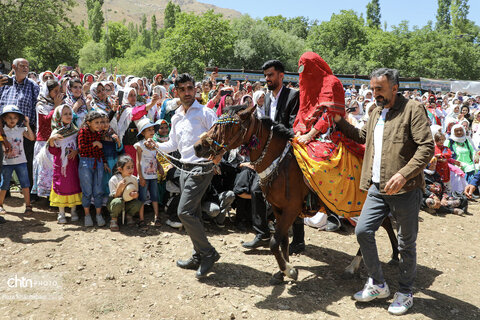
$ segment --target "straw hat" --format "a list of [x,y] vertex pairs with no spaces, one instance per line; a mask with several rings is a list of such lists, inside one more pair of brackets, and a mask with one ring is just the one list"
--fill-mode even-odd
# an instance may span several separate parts
[[128,176],[124,178],[126,182],[126,186],[124,189],[123,194],[122,196],[124,201],[127,202],[133,200],[133,197],[129,194],[133,191],[138,192],[138,183],[136,178],[132,176]]

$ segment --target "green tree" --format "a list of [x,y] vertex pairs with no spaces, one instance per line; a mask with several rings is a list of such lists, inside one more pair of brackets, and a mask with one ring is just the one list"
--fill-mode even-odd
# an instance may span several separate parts
[[88,12],[88,26],[91,33],[92,38],[95,42],[99,42],[102,37],[102,27],[104,23],[104,18],[102,8],[103,1],[99,1],[89,0],[95,2],[91,4],[91,8]]
[[151,31],[150,29],[151,35],[151,44],[150,48],[154,49],[155,50],[159,48],[159,40],[158,27],[156,17],[155,15],[152,15],[151,22]]
[[287,18],[280,15],[275,16],[267,16],[263,18],[263,19],[271,29],[280,29],[285,32],[290,33],[300,38],[305,39],[307,38],[308,34],[311,24],[307,18],[302,16],[291,18]]
[[10,61],[21,56],[28,58],[32,68],[55,68],[60,62],[75,63],[78,58],[78,51],[85,41],[81,27],[74,27],[67,15],[76,2],[69,0],[46,0],[42,1],[30,0],[1,0],[0,5],[0,50],[0,58]]
[[203,14],[198,16],[190,13],[181,13],[176,16],[175,27],[167,30],[164,39],[162,39],[160,50],[163,56],[171,67],[177,67],[180,72],[190,72],[198,76],[203,75],[203,71],[206,66],[224,66],[228,58],[232,53],[232,39],[229,21],[223,19],[222,14],[215,14],[213,10],[209,10]]
[[333,14],[330,21],[325,21],[318,25],[311,28],[306,43],[306,48],[316,52],[329,64],[334,72],[343,73],[358,74],[364,68],[365,62],[361,60],[360,54],[364,47],[368,45],[367,38],[367,33],[364,20],[360,17],[352,10],[342,10],[340,14]]
[[471,24],[467,17],[469,12],[468,0],[452,0],[451,5],[451,14],[452,26],[456,33],[461,34],[468,33],[469,28]]
[[174,4],[172,1],[168,1],[167,5],[165,8],[164,16],[163,25],[165,29],[175,28],[176,16],[181,12],[180,7],[178,4]]
[[96,70],[100,70],[101,68],[106,66],[107,61],[105,59],[105,54],[106,50],[105,45],[102,41],[98,43],[92,40],[87,42],[79,52],[79,65],[81,69],[85,72],[92,72]]
[[438,6],[436,18],[436,29],[447,29],[450,27],[451,19],[450,12],[451,0],[438,0]]
[[128,28],[121,23],[117,22],[108,22],[108,35],[105,35],[104,40],[106,51],[106,56],[107,60],[109,59],[123,57],[126,51],[130,48],[131,40]]
[[380,29],[381,25],[381,12],[380,7],[379,0],[371,0],[367,5],[367,25],[371,28],[375,28]]
[[304,40],[291,33],[286,32],[281,28],[270,28],[268,23],[271,23],[275,19],[281,18],[281,16],[272,17],[268,17],[267,21],[254,19],[247,15],[241,17],[232,21],[232,35],[235,40],[233,47],[233,57],[229,61],[228,67],[236,68],[255,69],[259,69],[265,61],[272,59],[280,59],[285,65],[287,70],[292,71],[296,71],[298,67],[298,60],[305,46]]

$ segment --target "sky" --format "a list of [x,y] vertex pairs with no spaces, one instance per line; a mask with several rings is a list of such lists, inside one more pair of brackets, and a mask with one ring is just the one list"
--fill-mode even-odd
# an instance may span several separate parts
[[[313,20],[324,21],[328,21],[333,13],[338,13],[342,10],[346,10],[353,9],[358,14],[362,13],[366,18],[366,6],[371,0],[341,0],[337,1],[327,0],[233,0],[197,0],[200,2],[212,4],[217,6],[236,10],[244,14],[248,14],[254,18],[261,18],[268,16],[282,15],[288,17],[305,16]],[[425,26],[430,19],[435,23],[438,4],[438,0],[380,0],[382,28],[386,21],[389,30],[391,25],[397,25],[403,20],[408,20],[410,28],[416,25],[420,27]],[[470,8],[468,18],[474,21],[478,25],[480,22],[480,0],[469,0]]]

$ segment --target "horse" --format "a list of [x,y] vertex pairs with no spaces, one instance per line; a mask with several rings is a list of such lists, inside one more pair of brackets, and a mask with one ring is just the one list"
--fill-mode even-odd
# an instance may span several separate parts
[[[230,150],[242,147],[242,151],[249,153],[251,163],[260,177],[260,185],[266,200],[271,204],[276,221],[275,231],[271,237],[269,247],[276,259],[280,270],[274,274],[271,280],[272,285],[283,283],[285,276],[294,280],[298,280],[298,271],[289,262],[288,245],[289,247],[288,230],[304,208],[305,199],[311,191],[296,160],[289,142],[294,138],[293,132],[281,124],[276,123],[266,116],[260,119],[256,116],[256,107],[232,106],[217,121],[208,131],[200,136],[194,147],[197,156],[212,159]],[[392,262],[398,261],[398,244],[390,219],[385,219],[382,226],[387,230],[392,247]],[[361,253],[359,249],[352,263],[345,269],[344,276],[349,277],[358,269],[361,261]]]

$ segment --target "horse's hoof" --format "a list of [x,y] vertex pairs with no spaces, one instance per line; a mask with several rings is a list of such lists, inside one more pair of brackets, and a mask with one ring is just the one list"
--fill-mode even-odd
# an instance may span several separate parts
[[284,283],[284,275],[282,271],[278,271],[280,272],[275,273],[270,280],[270,284],[273,285],[278,285]]
[[349,271],[344,271],[342,274],[341,278],[345,280],[350,280],[354,278],[354,273],[348,272]]
[[288,277],[292,278],[290,279],[297,280],[298,278],[298,272],[296,268],[290,268],[292,269],[288,270]]
[[397,259],[391,259],[388,263],[388,265],[394,266],[398,266],[399,262],[399,260]]

